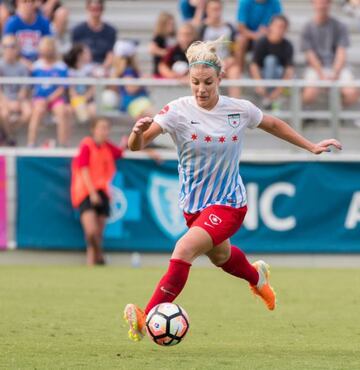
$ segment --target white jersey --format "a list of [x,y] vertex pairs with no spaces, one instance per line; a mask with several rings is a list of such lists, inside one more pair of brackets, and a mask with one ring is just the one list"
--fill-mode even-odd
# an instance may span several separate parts
[[154,117],[154,121],[160,125],[164,133],[170,134],[177,148],[179,163],[180,188],[179,201],[180,207],[187,213],[194,213],[212,205],[224,205],[238,208],[246,205],[246,192],[239,171],[239,165],[245,128],[256,128],[262,120],[264,114],[250,101],[221,96],[216,106],[210,111],[198,106],[194,97],[188,96],[173,101],[167,105]]

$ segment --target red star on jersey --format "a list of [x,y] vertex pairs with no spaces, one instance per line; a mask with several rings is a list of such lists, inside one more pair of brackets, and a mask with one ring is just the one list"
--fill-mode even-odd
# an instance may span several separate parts
[[238,136],[236,135],[235,134],[232,138],[233,143],[234,142],[238,141]]
[[224,136],[222,136],[217,140],[221,143],[225,143],[226,139]]
[[204,139],[204,141],[208,143],[212,141],[212,138],[210,136],[206,136]]
[[192,140],[195,141],[198,139],[198,138],[197,134],[192,134],[191,137]]

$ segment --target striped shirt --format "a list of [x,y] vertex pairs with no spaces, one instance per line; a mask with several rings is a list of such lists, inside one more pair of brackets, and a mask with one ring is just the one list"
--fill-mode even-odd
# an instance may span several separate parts
[[173,101],[167,105],[154,117],[154,121],[160,125],[164,133],[170,134],[177,148],[179,163],[178,167],[180,183],[179,205],[185,213],[195,213],[202,210],[211,205],[224,205],[237,208],[246,205],[246,192],[239,171],[239,165],[245,128],[256,128],[262,120],[263,112],[249,101],[222,96],[212,110],[206,110],[198,106],[194,97],[188,96]]

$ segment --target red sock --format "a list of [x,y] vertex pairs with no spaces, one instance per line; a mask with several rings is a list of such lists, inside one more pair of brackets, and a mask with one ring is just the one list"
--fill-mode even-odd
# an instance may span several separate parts
[[247,280],[251,285],[255,285],[258,283],[259,277],[257,270],[250,264],[245,255],[240,249],[234,246],[231,246],[231,255],[228,261],[220,267],[226,272],[234,276]]
[[146,314],[155,306],[161,303],[174,301],[177,296],[179,295],[186,283],[188,277],[191,264],[182,260],[178,259],[170,259],[170,263],[167,271],[158,284],[152,296],[145,309]]

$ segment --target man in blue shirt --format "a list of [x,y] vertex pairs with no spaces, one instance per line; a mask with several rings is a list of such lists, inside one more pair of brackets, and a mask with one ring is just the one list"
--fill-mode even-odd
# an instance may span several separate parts
[[110,67],[112,63],[113,54],[112,52],[116,39],[116,29],[101,20],[104,8],[104,0],[87,0],[86,4],[88,15],[87,21],[81,23],[75,27],[72,33],[72,43],[81,43],[86,45],[90,48],[92,56],[94,62],[101,65],[106,69]]
[[254,42],[259,38],[266,35],[268,26],[273,16],[282,13],[282,6],[280,0],[239,0],[237,17],[238,29],[240,34],[238,55],[241,71],[244,71],[244,63],[246,52],[252,48]]
[[19,42],[21,55],[25,60],[27,65],[30,66],[32,62],[38,58],[38,48],[40,40],[43,36],[51,35],[50,22],[39,13],[37,11],[35,0],[17,0],[17,11],[15,15],[9,18],[4,27],[4,35],[11,34],[16,36]]

